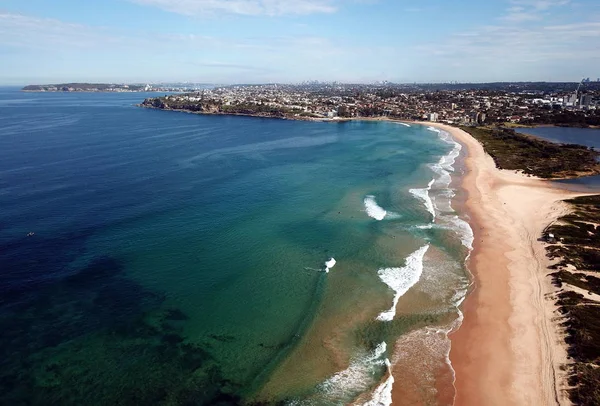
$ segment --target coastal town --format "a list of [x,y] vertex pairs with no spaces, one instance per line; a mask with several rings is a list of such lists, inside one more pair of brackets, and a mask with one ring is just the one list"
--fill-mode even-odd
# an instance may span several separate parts
[[600,125],[600,82],[585,82],[578,83],[534,83],[403,85],[387,83],[368,85],[331,84],[311,83],[296,85],[267,84],[263,85],[241,85],[211,88],[182,94],[173,94],[144,100],[141,106],[169,110],[180,110],[204,114],[235,114],[303,120],[344,120],[356,118],[384,117],[402,120],[423,120],[461,125],[511,123],[523,125],[544,124],[565,125],[585,127]]

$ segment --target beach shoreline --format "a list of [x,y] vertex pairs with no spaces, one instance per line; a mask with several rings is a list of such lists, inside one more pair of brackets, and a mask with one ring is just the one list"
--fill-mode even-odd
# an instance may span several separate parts
[[[471,288],[461,308],[464,316],[461,327],[450,333],[451,348],[449,357],[454,376],[454,387],[437,389],[444,399],[443,404],[448,404],[448,392],[453,391],[453,405],[571,405],[566,392],[566,373],[560,367],[567,363],[567,347],[561,335],[561,328],[553,319],[558,313],[554,301],[546,298],[556,292],[548,276],[550,262],[547,257],[543,242],[539,240],[545,228],[570,210],[563,201],[583,194],[560,189],[546,181],[514,172],[499,169],[477,140],[461,129],[440,123],[397,120],[384,117],[370,118],[362,117],[340,120],[304,118],[304,121],[337,122],[360,121],[381,121],[430,126],[447,132],[467,151],[464,158],[465,174],[459,180],[461,190],[466,194],[464,208],[475,237],[474,247],[467,264],[473,278]],[[403,405],[413,401],[418,402],[418,396],[414,398],[398,382],[392,389],[392,405]],[[251,117],[289,119],[285,117],[246,115]],[[403,375],[392,366],[392,375],[398,377]]]
[[545,296],[554,293],[548,273],[549,261],[546,256],[543,243],[539,239],[545,227],[567,212],[567,206],[561,201],[579,194],[558,189],[547,182],[510,171],[499,170],[478,141],[460,129],[437,123],[419,122],[449,132],[466,150],[465,164],[466,170],[460,186],[467,194],[465,208],[475,235],[474,249],[467,265],[473,276],[473,286],[463,305],[464,320],[460,328],[449,336],[452,344],[450,358],[455,374],[455,405],[566,405],[570,403],[562,385],[566,384],[566,378],[559,366],[566,363],[566,346],[560,338],[560,328],[551,321],[557,309]]

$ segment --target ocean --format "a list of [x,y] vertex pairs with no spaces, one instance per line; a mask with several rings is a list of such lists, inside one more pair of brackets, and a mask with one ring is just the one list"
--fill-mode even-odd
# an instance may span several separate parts
[[[134,106],[150,95],[139,93],[22,93],[14,88],[0,88],[0,329],[0,404],[111,405],[115,404],[214,405],[255,404],[389,404],[392,384],[417,393],[424,402],[450,405],[452,399],[439,394],[452,392],[453,378],[447,333],[461,324],[460,304],[470,283],[465,264],[474,237],[463,215],[456,211],[459,147],[447,134],[430,127],[387,122],[318,123],[244,117],[206,116],[144,109]],[[407,364],[406,376],[390,375],[393,366]]]
[[596,148],[596,149],[600,148],[600,129],[590,128],[557,127],[546,126],[539,126],[541,127],[525,128],[518,129],[519,132],[536,136],[552,142],[578,144]]

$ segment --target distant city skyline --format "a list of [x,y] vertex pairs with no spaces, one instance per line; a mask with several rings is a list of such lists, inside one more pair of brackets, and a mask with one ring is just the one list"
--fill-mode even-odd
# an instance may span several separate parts
[[142,82],[259,83],[271,82],[294,83],[313,80],[364,83],[384,80],[403,83],[421,82],[578,81],[585,77],[595,81],[600,74],[600,4],[594,0],[498,0],[486,2],[467,0],[458,4],[441,0],[426,0],[419,3],[397,0],[109,0],[84,2],[72,0],[3,0],[0,8],[0,85],[23,85],[33,83],[92,82],[138,83]]

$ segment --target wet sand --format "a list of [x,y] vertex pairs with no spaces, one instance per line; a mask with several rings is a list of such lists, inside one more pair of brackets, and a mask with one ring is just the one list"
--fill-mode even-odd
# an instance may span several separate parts
[[[544,228],[566,212],[566,205],[560,201],[578,194],[551,187],[549,183],[511,171],[497,170],[492,159],[475,139],[460,129],[439,124],[425,123],[449,132],[467,149],[466,170],[462,185],[468,196],[465,204],[475,236],[474,250],[469,261],[469,268],[474,277],[473,287],[463,306],[465,318],[459,330],[451,335],[452,346],[450,356],[455,373],[455,405],[547,405],[570,404],[560,384],[565,381],[558,366],[566,361],[566,349],[559,335],[559,328],[551,322],[556,310],[552,301],[544,298],[553,291],[547,269],[548,263],[542,241],[538,241]],[[405,404],[399,396],[393,396],[395,406]]]

